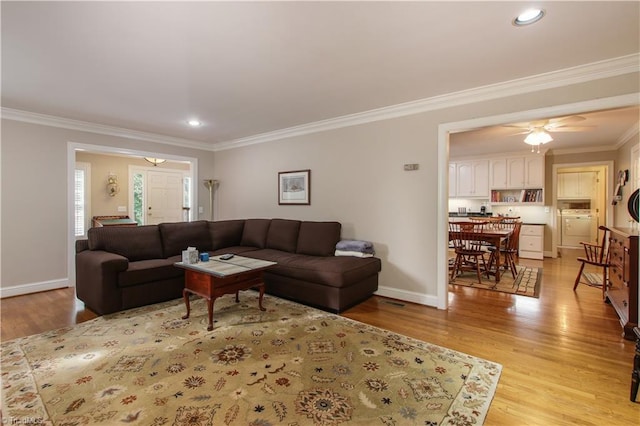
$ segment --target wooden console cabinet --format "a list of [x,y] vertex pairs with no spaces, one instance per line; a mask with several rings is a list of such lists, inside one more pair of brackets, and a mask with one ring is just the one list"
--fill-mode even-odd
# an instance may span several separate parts
[[615,228],[611,228],[609,247],[610,258],[609,279],[610,287],[606,293],[607,298],[615,309],[620,319],[625,339],[634,340],[635,336],[633,329],[638,326],[638,231],[630,228]]

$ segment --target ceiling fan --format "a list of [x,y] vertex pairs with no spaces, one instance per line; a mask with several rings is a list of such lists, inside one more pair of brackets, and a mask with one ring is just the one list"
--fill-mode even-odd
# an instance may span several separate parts
[[532,152],[534,152],[534,147],[538,146],[538,154],[540,151],[540,145],[554,140],[549,133],[558,132],[567,132],[586,131],[591,129],[595,126],[573,126],[572,124],[585,120],[585,117],[574,115],[570,116],[540,120],[504,125],[504,127],[512,127],[522,129],[521,131],[512,135],[527,134],[524,142],[532,146]]

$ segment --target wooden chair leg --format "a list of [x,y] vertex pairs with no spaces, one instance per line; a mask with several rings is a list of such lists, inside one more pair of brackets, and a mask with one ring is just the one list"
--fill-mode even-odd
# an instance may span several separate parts
[[505,254],[505,260],[506,260],[511,271],[512,275],[514,279],[517,277],[517,270],[514,257],[513,258],[513,253],[509,252]]
[[[478,258],[478,256],[476,256],[475,259],[476,270],[478,279],[478,283],[481,283],[481,276],[480,265],[480,261]],[[480,256],[482,258],[482,262],[486,270],[486,265],[484,261],[484,258]]]
[[461,264],[461,256],[459,255],[457,255],[454,262],[451,273],[451,278],[450,276],[451,281],[455,280],[457,273]]
[[602,294],[603,300],[606,300],[607,280],[607,268],[605,267],[603,267],[603,271],[602,288]]
[[[494,259],[494,252],[491,252],[491,253],[487,262],[486,263],[484,257],[482,258],[485,266],[485,273],[487,277],[487,279],[490,279],[490,272]],[[488,261],[488,265],[487,263]]]
[[579,272],[576,278],[573,289],[575,291],[577,287],[580,282],[581,277],[583,272],[584,266],[585,268],[585,263],[583,262],[581,262],[581,266],[580,267]]

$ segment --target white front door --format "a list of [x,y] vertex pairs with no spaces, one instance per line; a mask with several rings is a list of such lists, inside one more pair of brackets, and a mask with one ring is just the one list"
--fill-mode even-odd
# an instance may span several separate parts
[[162,222],[176,222],[183,221],[183,190],[182,183],[183,175],[181,172],[159,171],[149,171],[147,174],[147,215],[145,224],[158,224]]

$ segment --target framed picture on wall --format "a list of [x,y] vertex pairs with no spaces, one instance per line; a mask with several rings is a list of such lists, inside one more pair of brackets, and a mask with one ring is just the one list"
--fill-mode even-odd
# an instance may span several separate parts
[[305,170],[278,172],[278,205],[310,205],[310,169]]

